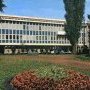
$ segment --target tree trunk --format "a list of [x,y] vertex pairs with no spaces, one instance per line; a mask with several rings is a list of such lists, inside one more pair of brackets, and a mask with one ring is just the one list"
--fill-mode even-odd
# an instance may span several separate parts
[[73,44],[75,45],[72,45],[72,52],[75,56],[77,53],[77,44]]

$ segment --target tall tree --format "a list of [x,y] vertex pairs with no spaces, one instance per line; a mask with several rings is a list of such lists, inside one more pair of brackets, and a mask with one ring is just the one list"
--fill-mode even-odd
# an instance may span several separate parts
[[65,15],[66,22],[65,29],[67,37],[70,42],[72,46],[72,50],[73,54],[76,54],[76,50],[78,42],[78,40],[80,36],[80,31],[82,27],[82,22],[84,14],[85,4],[85,0],[63,0],[65,7],[66,14]]
[[3,1],[4,0],[0,0],[0,11],[3,12],[3,7],[4,9],[5,5]]

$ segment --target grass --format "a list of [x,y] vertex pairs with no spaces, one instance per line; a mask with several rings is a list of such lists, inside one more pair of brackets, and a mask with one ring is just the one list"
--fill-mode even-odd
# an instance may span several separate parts
[[90,61],[90,56],[84,54],[82,55],[78,55],[75,57],[82,61]]
[[[82,70],[78,68],[71,66],[66,66],[57,64],[53,64],[48,62],[37,61],[30,58],[33,56],[29,56],[23,55],[25,56],[19,55],[1,55],[0,58],[0,90],[11,90],[9,89],[4,88],[6,87],[5,84],[6,86],[5,81],[7,80],[19,73],[25,71],[32,70],[36,70],[39,76],[45,77],[43,76],[48,76],[56,78],[68,77],[67,76],[65,72],[66,69],[73,69],[77,71],[81,71],[80,72],[90,76],[90,72],[88,71]],[[34,55],[33,57],[35,57]]]

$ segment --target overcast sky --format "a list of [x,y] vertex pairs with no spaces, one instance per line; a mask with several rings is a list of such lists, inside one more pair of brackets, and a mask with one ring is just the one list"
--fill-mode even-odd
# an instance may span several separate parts
[[[64,0],[4,0],[5,3],[7,7],[4,9],[4,14],[16,15],[25,16],[39,17],[50,18],[59,18],[63,19],[65,14],[64,6],[63,1]],[[88,13],[89,15],[90,13],[90,0],[86,0],[85,16],[86,18]]]

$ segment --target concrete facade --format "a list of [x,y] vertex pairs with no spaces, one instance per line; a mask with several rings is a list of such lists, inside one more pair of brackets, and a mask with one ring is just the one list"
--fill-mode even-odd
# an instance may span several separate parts
[[[66,49],[70,51],[70,49],[71,45],[69,41],[66,37],[66,35],[64,29],[65,20],[55,19],[48,19],[44,18],[30,17],[18,16],[4,15],[0,15],[0,46],[4,46],[5,50],[5,52],[9,51],[8,47],[13,48],[13,46],[19,47],[21,49],[20,47],[25,46],[29,47],[31,49],[38,49],[38,51],[42,49],[47,49],[49,51],[50,49],[54,49],[59,48],[61,50],[66,48]],[[85,45],[89,46],[88,45],[88,29],[89,31],[87,24],[85,24],[85,28],[83,25],[81,30],[80,33],[80,37],[78,42],[78,46],[80,47],[83,46],[84,40],[85,42]],[[85,36],[85,41],[84,39],[84,34]]]

